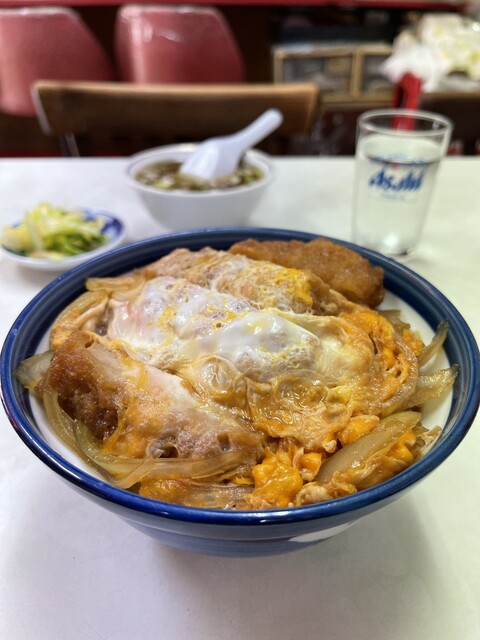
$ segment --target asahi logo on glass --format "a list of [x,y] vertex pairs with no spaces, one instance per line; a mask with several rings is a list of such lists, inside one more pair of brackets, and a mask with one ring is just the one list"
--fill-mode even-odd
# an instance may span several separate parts
[[405,175],[399,175],[397,170],[395,173],[395,165],[393,165],[394,170],[389,172],[387,168],[383,168],[378,171],[370,178],[368,183],[371,188],[376,188],[382,191],[393,192],[400,194],[418,191],[422,186],[425,174],[425,170],[422,168],[416,171],[411,169],[407,171]]

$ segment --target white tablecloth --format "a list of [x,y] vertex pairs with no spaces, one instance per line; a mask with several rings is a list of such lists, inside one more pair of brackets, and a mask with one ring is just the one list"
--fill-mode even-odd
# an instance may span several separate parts
[[[420,485],[393,504],[365,518],[345,532],[314,547],[288,555],[255,559],[212,558],[171,549],[137,532],[126,523],[72,491],[26,449],[0,409],[0,638],[11,640],[97,639],[112,640],[222,640],[315,638],[329,640],[478,640],[480,636],[480,419],[453,455]],[[424,236],[409,266],[430,280],[457,306],[479,339],[480,335],[480,159],[446,159],[441,169]],[[66,206],[81,205],[109,209],[127,221],[131,240],[163,233],[122,181],[123,160],[10,160],[0,162],[0,225],[19,219],[25,210],[43,200]],[[250,220],[252,225],[298,229],[350,240],[353,163],[352,159],[278,159],[279,180]],[[53,276],[29,271],[0,258],[0,337],[1,343],[19,311]]]

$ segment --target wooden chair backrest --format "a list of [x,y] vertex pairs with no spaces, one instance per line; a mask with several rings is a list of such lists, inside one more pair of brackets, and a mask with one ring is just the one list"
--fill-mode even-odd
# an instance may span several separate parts
[[199,141],[208,137],[232,133],[248,124],[268,108],[276,107],[283,113],[284,121],[277,131],[270,135],[269,140],[284,140],[294,136],[309,134],[316,120],[320,99],[320,92],[317,84],[267,84],[197,85],[138,84],[119,82],[80,82],[38,81],[34,86],[33,93],[38,118],[43,131],[48,135],[67,137],[73,145],[69,150],[70,156],[78,154],[73,147],[76,137],[93,137],[108,134],[127,137],[144,136],[157,138],[161,144],[179,141]]
[[453,123],[452,141],[461,145],[460,154],[471,155],[478,154],[480,150],[480,91],[445,92],[438,91],[434,92],[426,92],[421,94],[419,104],[420,109],[438,113],[449,118]]

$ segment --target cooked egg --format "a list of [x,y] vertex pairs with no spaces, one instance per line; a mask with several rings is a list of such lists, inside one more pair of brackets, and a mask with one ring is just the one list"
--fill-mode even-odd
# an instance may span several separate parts
[[334,386],[349,380],[365,366],[365,360],[372,356],[372,346],[366,334],[344,320],[334,317],[317,317],[283,313],[276,310],[258,310],[245,300],[216,292],[169,277],[159,277],[147,282],[139,295],[132,300],[110,302],[111,319],[108,328],[107,338],[122,345],[127,352],[147,363],[159,366],[168,360],[168,367],[179,367],[207,355],[225,358],[243,374],[257,382],[267,382],[274,376],[292,371],[312,371],[324,377],[327,386]]
[[[337,446],[337,437],[353,417],[366,425],[357,428],[368,430],[375,424],[368,416],[379,412],[378,389],[386,386],[386,379],[389,375],[379,344],[380,336],[372,336],[379,323],[359,322],[354,313],[344,317],[320,316],[282,312],[276,309],[257,309],[244,299],[206,289],[183,280],[166,276],[149,280],[135,298],[121,301],[112,299],[109,304],[110,319],[107,337],[131,356],[153,366],[167,369],[186,379],[199,394],[211,397],[251,417],[256,427],[275,437],[293,436],[308,447],[320,447],[328,451]],[[395,376],[391,376],[390,385],[395,393]]]

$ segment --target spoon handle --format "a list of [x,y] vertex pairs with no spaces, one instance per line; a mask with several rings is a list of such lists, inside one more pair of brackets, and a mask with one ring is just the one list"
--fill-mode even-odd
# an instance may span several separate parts
[[283,116],[279,110],[271,108],[266,111],[250,124],[230,137],[231,142],[236,146],[239,145],[246,149],[254,145],[280,126],[283,121]]

